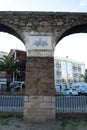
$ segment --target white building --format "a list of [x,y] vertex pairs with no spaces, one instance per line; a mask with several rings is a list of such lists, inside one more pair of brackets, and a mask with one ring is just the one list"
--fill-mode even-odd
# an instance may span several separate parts
[[5,54],[7,57],[8,53],[6,52],[0,51],[0,58],[2,58]]
[[67,87],[71,86],[69,85],[76,82],[80,82],[84,81],[83,76],[85,72],[85,64],[81,62],[71,60],[70,58],[69,60],[67,56],[67,58],[55,57],[54,62],[55,76],[55,86],[62,86],[66,85],[66,87]]

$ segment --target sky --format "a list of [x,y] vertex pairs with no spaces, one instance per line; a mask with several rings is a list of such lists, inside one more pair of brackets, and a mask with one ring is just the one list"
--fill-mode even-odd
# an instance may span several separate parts
[[[58,12],[87,12],[87,0],[0,0],[0,11],[41,11]],[[86,55],[87,41],[87,36],[86,32],[85,34],[80,33],[82,34],[73,34],[63,38],[57,45],[55,49],[55,56],[61,57],[65,57],[67,56],[71,59],[86,63],[85,64],[87,69],[87,59]],[[11,48],[12,49],[19,49],[25,50],[25,47],[23,43],[17,38],[7,33],[4,33],[0,32],[0,51],[2,51],[9,52]],[[67,48],[68,45],[68,50]],[[79,45],[79,50],[78,48]],[[84,47],[83,45],[84,43]]]
[[[63,38],[57,45],[55,49],[55,56],[64,57],[65,59],[68,55],[68,58],[73,60],[76,61],[82,62],[85,63],[87,59],[87,54],[86,56],[87,50],[87,34],[85,33],[80,33],[82,34],[76,33],[78,34],[73,34]],[[87,62],[86,65],[87,67]]]
[[58,12],[62,11],[66,12],[64,11],[73,12],[86,12],[87,10],[87,0],[0,0],[0,10],[3,11],[58,11]]

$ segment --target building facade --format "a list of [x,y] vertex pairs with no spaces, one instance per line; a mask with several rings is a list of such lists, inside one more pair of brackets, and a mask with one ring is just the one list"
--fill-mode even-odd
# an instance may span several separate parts
[[9,53],[9,55],[13,56],[13,58],[18,60],[18,66],[17,70],[18,68],[18,73],[14,73],[14,76],[12,76],[13,78],[13,80],[25,81],[25,76],[26,62],[26,52],[25,51],[19,50],[11,49]]
[[[0,82],[5,81],[6,81],[6,72],[2,71],[0,71]],[[0,59],[4,57],[2,56],[7,56],[9,54],[6,52],[0,51]]]
[[3,56],[7,56],[9,54],[6,52],[0,51],[0,58],[3,58]]
[[54,67],[55,71],[55,86],[64,86],[65,84],[66,87],[70,87],[70,84],[77,82],[81,82],[85,80],[84,79],[83,77],[85,73],[85,64],[81,62],[71,60],[70,58],[69,60],[67,56],[67,58],[63,58],[55,57],[54,62],[55,66],[54,64],[55,68]]

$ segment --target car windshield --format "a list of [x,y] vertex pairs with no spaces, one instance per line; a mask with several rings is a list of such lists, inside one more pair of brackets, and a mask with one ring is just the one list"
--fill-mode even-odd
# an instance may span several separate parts
[[64,89],[64,91],[71,90],[69,89]]
[[76,91],[76,89],[71,89],[74,91]]

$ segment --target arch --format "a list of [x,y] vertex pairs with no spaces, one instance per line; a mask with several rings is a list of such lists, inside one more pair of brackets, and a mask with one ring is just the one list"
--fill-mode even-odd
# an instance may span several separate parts
[[57,43],[63,38],[66,36],[71,35],[69,34],[80,33],[87,33],[87,24],[83,24],[75,26],[74,26],[69,29],[63,33],[59,39],[58,39]]
[[23,39],[21,37],[15,30],[8,26],[3,24],[0,24],[0,32],[6,32],[12,35],[13,35],[19,39],[23,42]]

